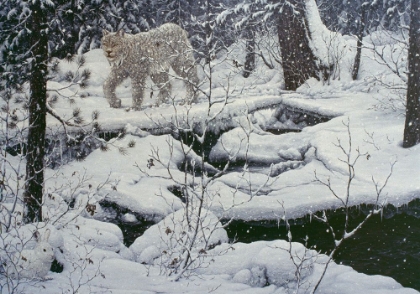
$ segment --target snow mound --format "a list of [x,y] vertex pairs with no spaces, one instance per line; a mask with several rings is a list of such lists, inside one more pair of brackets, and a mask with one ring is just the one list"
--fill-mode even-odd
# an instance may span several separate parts
[[168,215],[165,219],[147,229],[143,235],[135,240],[135,242],[130,246],[130,250],[135,254],[137,262],[148,264],[153,264],[156,258],[173,259],[182,254],[190,244],[185,240],[194,239],[192,250],[197,254],[201,254],[210,248],[228,241],[228,237],[226,232],[215,215],[209,211],[204,209],[201,212],[200,218],[197,214],[198,210],[188,212],[188,217],[185,209],[181,209]]

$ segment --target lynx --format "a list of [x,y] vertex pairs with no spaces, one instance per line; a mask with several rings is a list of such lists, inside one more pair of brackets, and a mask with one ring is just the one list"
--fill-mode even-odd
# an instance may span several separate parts
[[187,90],[187,96],[183,102],[190,104],[196,101],[196,92],[193,87],[198,85],[198,77],[194,62],[191,45],[187,37],[187,32],[177,25],[172,23],[168,23],[150,31],[132,35],[120,30],[115,34],[103,29],[102,45],[103,51],[111,66],[111,72],[103,86],[105,97],[108,101],[111,107],[117,108],[121,107],[121,99],[118,99],[115,93],[116,87],[129,77],[132,82],[132,107],[137,110],[141,109],[145,88],[145,80],[149,76],[155,85],[159,88],[159,92],[157,100],[158,105],[167,100],[171,93],[171,85],[169,79],[169,69],[172,68],[177,75],[183,79]]

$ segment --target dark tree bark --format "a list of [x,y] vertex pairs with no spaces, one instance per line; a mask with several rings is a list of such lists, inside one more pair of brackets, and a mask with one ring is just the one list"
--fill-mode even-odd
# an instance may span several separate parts
[[419,143],[420,143],[420,4],[420,0],[411,0],[411,21],[409,35],[409,49],[408,56],[409,70],[407,90],[406,117],[403,142],[403,147],[411,147]]
[[312,77],[319,79],[319,68],[316,62],[317,60],[309,45],[310,34],[307,28],[305,16],[305,0],[288,0],[295,7],[293,8],[289,5],[283,6],[283,11],[278,15],[277,20],[278,35],[281,52],[285,87],[286,90],[295,90],[307,80]]
[[246,46],[246,54],[244,66],[243,77],[248,78],[255,68],[255,39],[254,35],[250,26],[247,26],[245,30]]
[[44,178],[44,165],[46,121],[46,83],[48,55],[48,48],[47,23],[46,10],[41,7],[41,1],[31,1],[30,8],[32,13],[31,18],[31,43],[32,47],[31,52],[33,58],[31,66],[31,70],[29,79],[30,85],[29,118],[29,126],[27,142],[26,186],[25,187],[24,199],[26,206],[25,223],[40,221],[42,220],[42,202]]
[[363,35],[365,30],[366,22],[366,16],[368,9],[368,5],[364,3],[361,6],[361,14],[360,19],[357,36],[357,46],[355,60],[353,65],[352,74],[352,79],[355,80],[357,79],[359,72],[360,65],[361,61],[361,54],[363,42]]

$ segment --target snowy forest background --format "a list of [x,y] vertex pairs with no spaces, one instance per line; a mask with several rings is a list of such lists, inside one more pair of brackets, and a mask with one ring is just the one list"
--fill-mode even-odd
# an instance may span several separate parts
[[[418,225],[420,114],[420,4],[418,0],[327,1],[323,0],[137,1],[44,1],[0,0],[0,95],[1,99],[0,246],[0,293],[416,293],[420,288],[417,281],[420,243],[420,229]],[[131,85],[129,79],[117,89],[124,108],[112,110],[103,95],[102,86],[111,69],[100,48],[103,29],[115,32],[120,29],[132,34],[146,32],[168,22],[176,23],[188,32],[200,79],[194,86],[200,102],[189,105],[180,104],[185,93],[181,77],[170,74],[174,91],[169,103],[154,107],[157,88],[149,79],[142,111],[131,110]],[[389,235],[379,258],[371,239]],[[51,259],[45,251],[52,250]]]

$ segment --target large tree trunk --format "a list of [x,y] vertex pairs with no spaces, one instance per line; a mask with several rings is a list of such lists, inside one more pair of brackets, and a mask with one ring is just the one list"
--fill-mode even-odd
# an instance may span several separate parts
[[41,8],[40,1],[33,1],[30,6],[32,14],[31,29],[32,33],[31,38],[32,49],[31,52],[33,57],[30,78],[29,125],[27,144],[26,184],[25,188],[24,199],[26,206],[25,223],[40,221],[42,220],[42,202],[44,178],[44,165],[46,121],[46,84],[48,53],[48,46],[46,10]]
[[408,56],[409,70],[407,90],[406,119],[404,132],[403,147],[410,147],[420,143],[420,4],[420,0],[411,0],[411,21],[409,35],[409,49]]
[[281,50],[283,72],[284,76],[285,88],[287,90],[295,90],[300,86],[308,79],[312,77],[319,79],[318,75],[319,71],[316,61],[317,59],[310,47],[310,34],[307,28],[305,17],[305,0],[288,0],[295,7],[293,8],[288,5],[283,5],[283,11],[278,15],[277,19],[278,37]]

